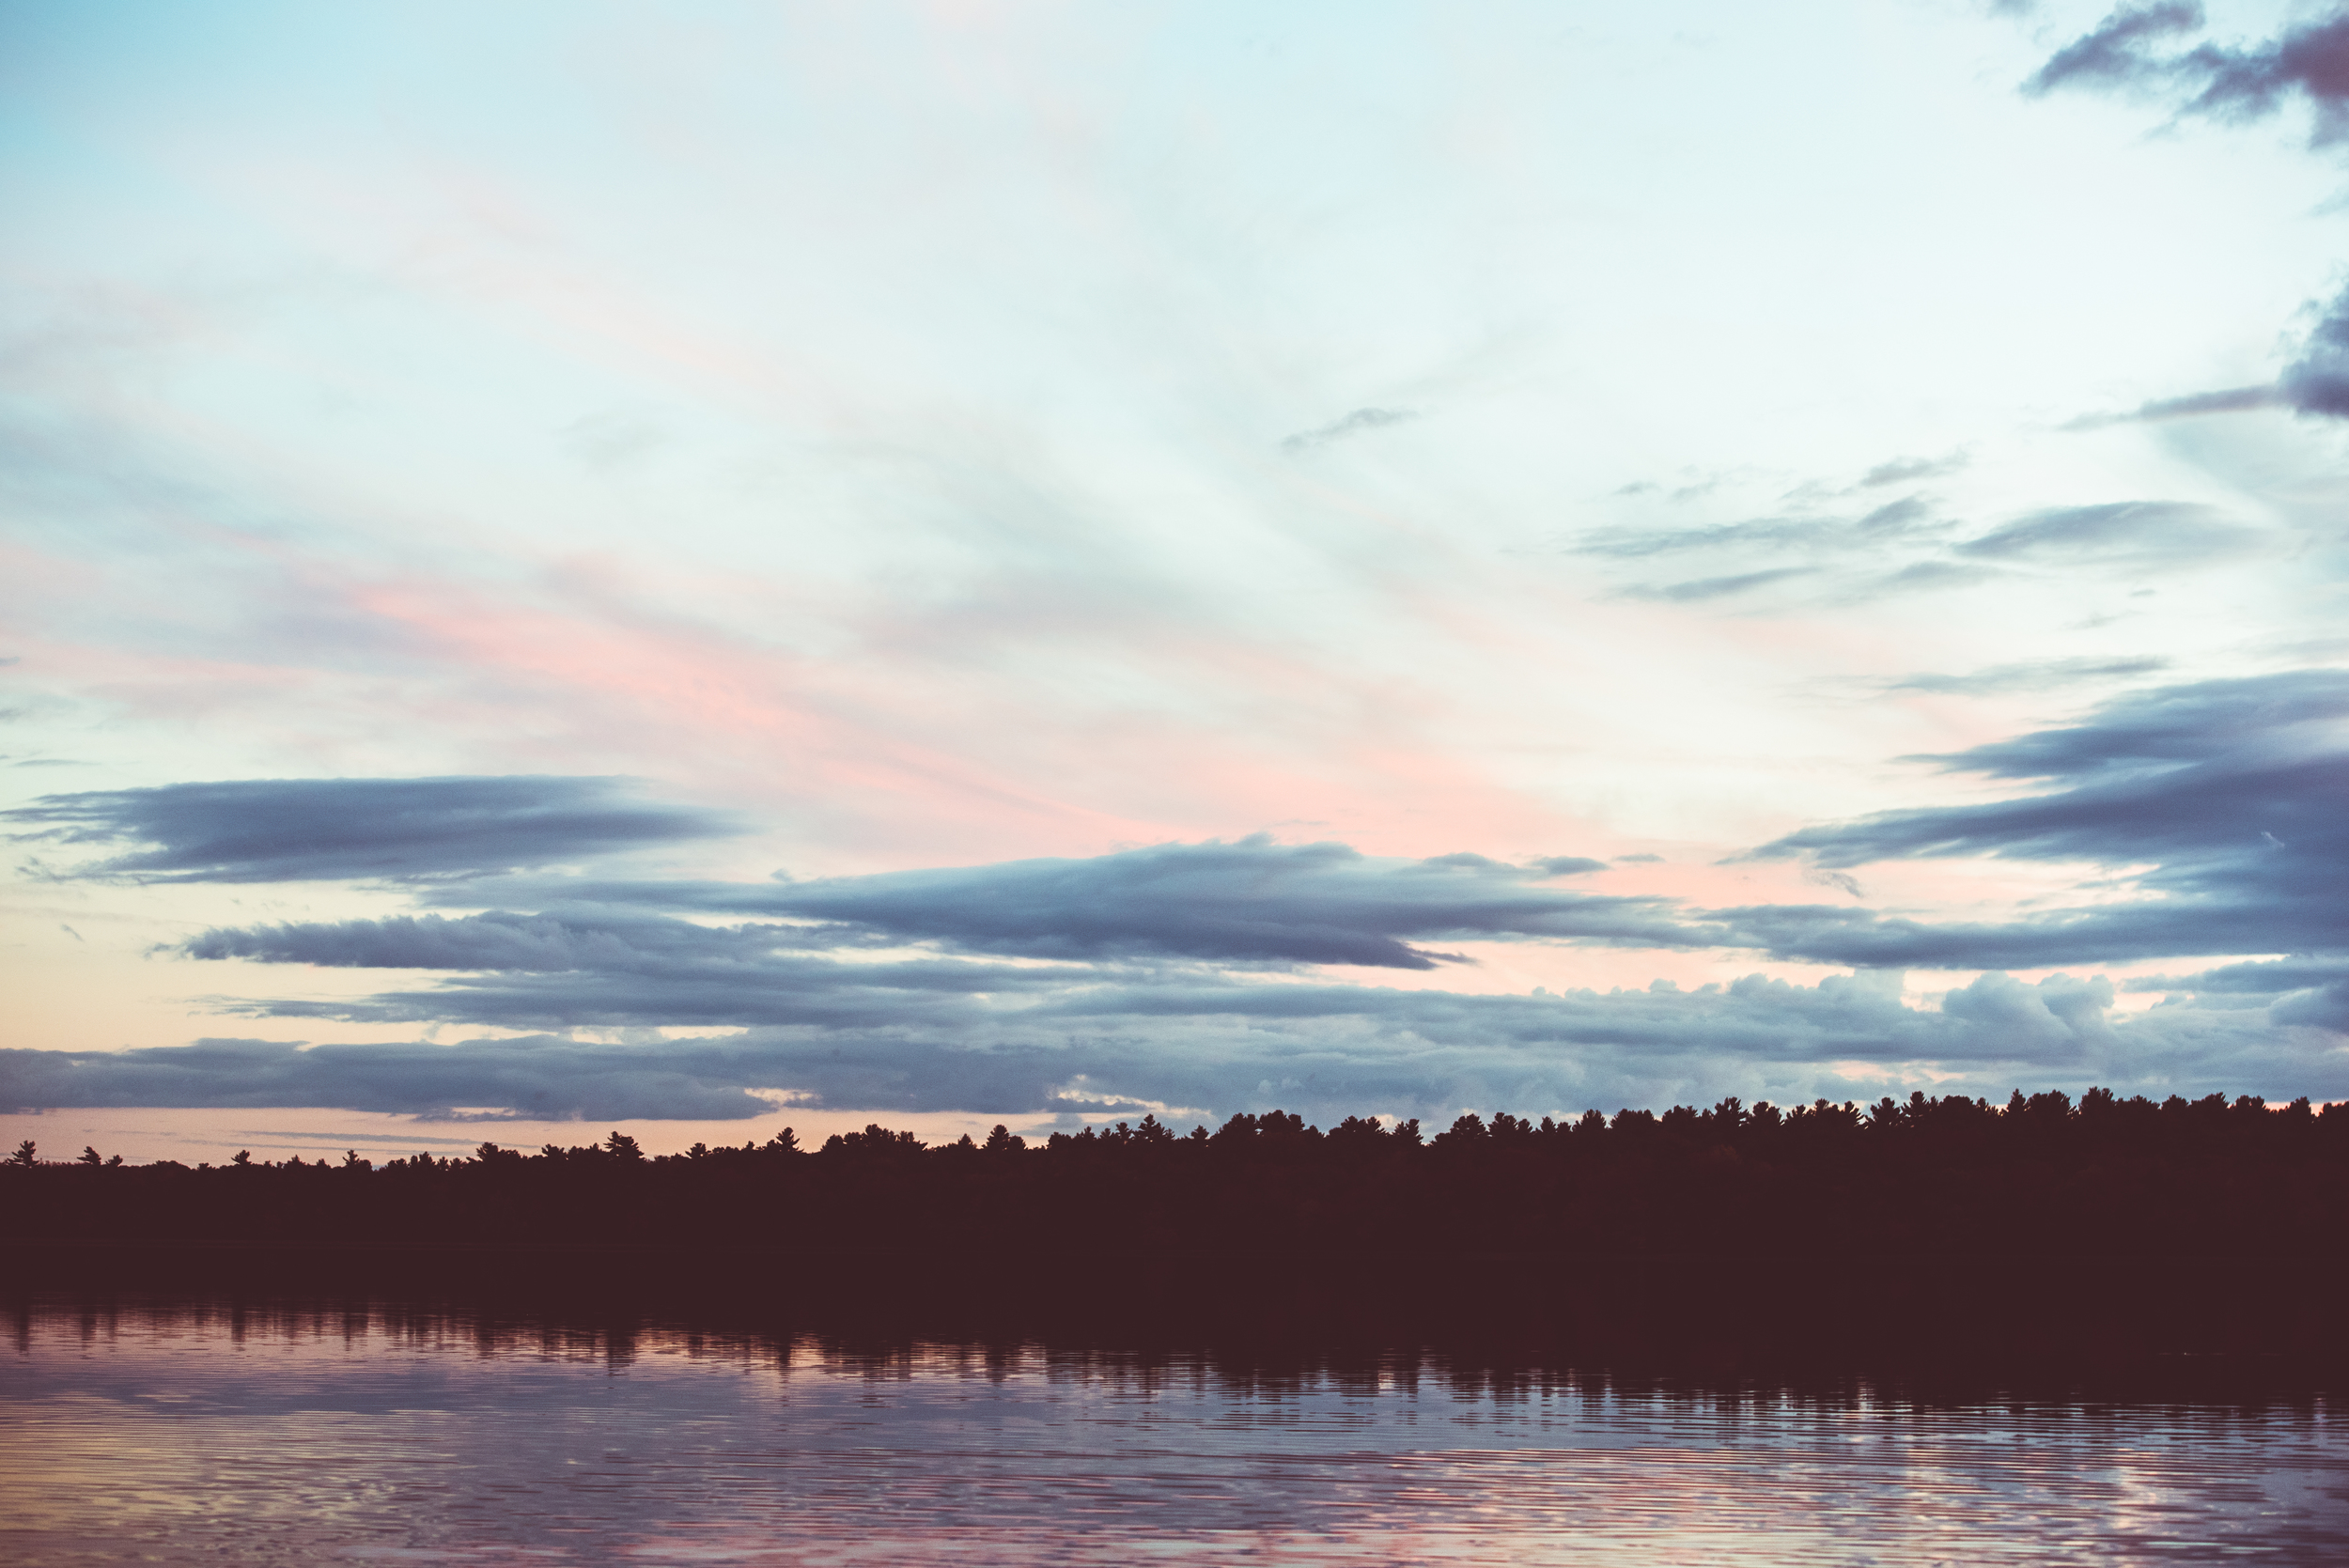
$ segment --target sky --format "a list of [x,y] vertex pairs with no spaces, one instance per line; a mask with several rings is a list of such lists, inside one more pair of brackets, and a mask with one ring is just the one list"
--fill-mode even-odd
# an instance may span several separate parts
[[1789,0],[1788,5],[518,4],[0,1],[0,1137],[152,1158],[585,1142],[623,1127],[656,1151],[883,1123],[930,1136],[1288,1109],[1315,1120],[2059,1089],[2349,1099],[2349,11],[2336,6]]

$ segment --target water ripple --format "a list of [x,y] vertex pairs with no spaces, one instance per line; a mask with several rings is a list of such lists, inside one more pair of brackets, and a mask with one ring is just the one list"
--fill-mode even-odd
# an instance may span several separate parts
[[1838,1394],[1657,1389],[1572,1372],[1495,1377],[1417,1358],[1280,1375],[1054,1348],[918,1344],[864,1356],[813,1337],[781,1343],[652,1328],[614,1336],[493,1327],[353,1308],[288,1314],[183,1308],[104,1313],[38,1306],[18,1314],[14,1355],[0,1355],[0,1475],[8,1479],[0,1559],[73,1567],[102,1562],[761,1564],[1276,1562],[1776,1564],[2316,1562],[2349,1560],[2349,1456],[2328,1401],[2242,1406],[1995,1401],[1933,1405],[1855,1386]]

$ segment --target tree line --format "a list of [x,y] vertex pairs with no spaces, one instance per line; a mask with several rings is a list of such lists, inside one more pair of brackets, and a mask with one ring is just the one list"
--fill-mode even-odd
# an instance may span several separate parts
[[100,1157],[44,1162],[30,1140],[0,1167],[0,1236],[57,1241],[207,1241],[293,1244],[720,1248],[918,1254],[1026,1253],[1055,1259],[1130,1253],[1251,1253],[1407,1260],[1470,1254],[1579,1260],[1649,1254],[1853,1260],[1902,1256],[2253,1256],[2280,1249],[2338,1249],[2349,1213],[2349,1105],[2272,1107],[2254,1097],[2150,1100],[2097,1090],[2013,1096],[2004,1105],[1957,1095],[1782,1107],[1740,1102],[1554,1119],[1466,1113],[1432,1136],[1416,1122],[1351,1115],[1324,1129],[1278,1110],[1178,1133],[1152,1116],[1029,1141],[1005,1128],[937,1145],[875,1124],[806,1150],[789,1126],[762,1141],[650,1157],[628,1135],[526,1153],[485,1141],[471,1157],[256,1160],[245,1151],[220,1167]]

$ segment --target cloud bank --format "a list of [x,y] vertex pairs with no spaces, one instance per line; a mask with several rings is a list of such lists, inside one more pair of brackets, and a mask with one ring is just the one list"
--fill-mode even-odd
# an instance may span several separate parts
[[776,1114],[775,1100],[821,1109],[1000,1113],[1218,1115],[1281,1106],[1327,1121],[1354,1112],[1436,1116],[1470,1107],[1549,1114],[1719,1095],[1724,1083],[1784,1100],[1852,1096],[1927,1079],[1984,1092],[2088,1080],[2208,1093],[2253,1084],[2267,1092],[2349,1095],[2349,1068],[2315,1032],[2275,1029],[2263,1012],[2175,1006],[2115,1022],[2108,982],[2061,974],[2033,985],[1991,973],[1955,990],[1937,1009],[1903,1003],[1897,975],[1834,976],[1812,986],[1751,976],[1722,987],[1515,997],[1258,984],[1097,987],[1005,1017],[971,1003],[926,1025],[901,1019],[861,1027],[756,1027],[725,1035],[604,1043],[550,1034],[436,1044],[310,1046],[231,1040],[119,1052],[0,1051],[0,1102],[22,1105],[326,1106],[420,1114],[738,1119]]
[[2210,505],[2152,498],[2036,509],[1984,529],[1946,515],[1926,495],[1911,493],[1850,517],[1800,511],[1677,529],[1611,526],[1581,534],[1567,548],[1574,553],[1628,566],[1713,566],[1723,569],[1672,581],[1634,582],[1616,591],[1623,598],[1670,603],[1704,603],[1778,587],[1799,587],[1812,602],[1856,603],[1896,594],[1968,585],[2005,576],[2092,568],[2118,569],[2139,574],[2175,573],[2275,550],[2285,536],[2243,523]]
[[[483,871],[711,831],[703,815],[611,802],[608,780],[287,782],[50,798],[41,826],[162,846],[89,864],[86,877],[418,878],[412,894],[443,908],[496,899],[537,907],[216,927],[178,945],[194,961],[397,971],[408,979],[367,996],[222,998],[221,1010],[252,1017],[519,1031],[521,1038],[381,1047],[218,1041],[112,1054],[20,1050],[0,1057],[0,1101],[17,1105],[321,1105],[432,1114],[742,1117],[765,1113],[774,1093],[826,1109],[1101,1112],[1146,1107],[1419,1112],[1469,1104],[1573,1110],[1743,1088],[1801,1098],[1913,1069],[1991,1091],[2003,1080],[2259,1086],[2273,1093],[2349,1094],[2349,671],[2306,670],[2124,692],[2075,721],[1918,762],[2027,788],[2014,798],[1815,825],[1760,846],[1750,859],[1798,859],[1852,900],[1865,895],[1849,870],[1887,861],[1967,856],[2089,864],[2106,882],[2096,900],[1992,922],[1933,922],[1856,902],[1711,908],[1563,886],[1606,866],[1570,854],[1510,863],[1467,853],[1408,861],[1259,836],[1063,859],[800,881],[641,880]],[[1494,995],[1366,985],[1345,970],[1438,974],[1469,959],[1438,944],[1475,941],[1735,951],[1855,970],[1805,986],[1758,975],[1707,987]],[[2080,966],[2257,955],[2131,986],[2168,994],[2152,1013],[2119,1012],[2114,983]],[[331,802],[378,800],[407,809],[340,819],[336,835],[302,837]],[[1980,973],[1921,1001],[1902,982],[1913,970]],[[511,816],[521,842],[492,853],[473,833]],[[2066,968],[2030,984],[2003,971]]]

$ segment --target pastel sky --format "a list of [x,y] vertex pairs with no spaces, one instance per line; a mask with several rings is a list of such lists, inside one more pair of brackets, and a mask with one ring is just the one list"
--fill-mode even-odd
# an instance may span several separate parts
[[657,1148],[881,1122],[935,1134],[1287,1108],[1315,1120],[2048,1088],[2349,1098],[2349,9],[2305,5],[1604,4],[292,4],[0,3],[0,808],[8,843],[0,1136],[159,1156],[584,1141],[623,1126]]

